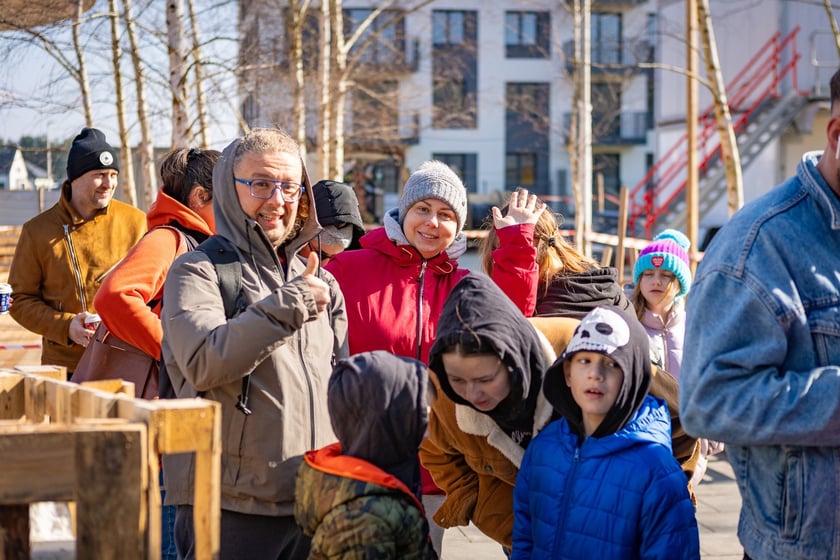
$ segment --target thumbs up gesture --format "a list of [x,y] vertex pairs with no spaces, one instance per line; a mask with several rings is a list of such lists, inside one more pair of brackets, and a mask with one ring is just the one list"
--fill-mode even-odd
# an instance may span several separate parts
[[319,258],[317,252],[311,252],[308,257],[307,266],[302,276],[309,288],[315,300],[316,306],[318,313],[325,311],[330,302],[330,293],[329,286],[322,280],[318,277],[319,267]]

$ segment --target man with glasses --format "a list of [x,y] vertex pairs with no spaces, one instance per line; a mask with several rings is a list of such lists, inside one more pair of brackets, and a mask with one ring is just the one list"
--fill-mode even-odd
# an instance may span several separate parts
[[[326,405],[326,390],[333,358],[346,356],[346,316],[343,297],[330,273],[321,270],[317,253],[310,254],[305,262],[298,254],[320,230],[314,210],[314,197],[297,143],[285,132],[274,129],[256,129],[231,143],[221,155],[213,174],[214,209],[217,237],[223,249],[217,263],[232,255],[241,268],[240,289],[235,310],[228,319],[219,285],[220,273],[203,250],[192,251],[175,261],[164,286],[162,355],[178,397],[201,396],[222,404],[222,467],[221,558],[308,558],[309,541],[296,525],[293,515],[295,477],[303,452],[335,442]],[[192,457],[173,456],[164,458],[168,504],[178,505],[174,534],[180,558],[194,557],[193,502]]]

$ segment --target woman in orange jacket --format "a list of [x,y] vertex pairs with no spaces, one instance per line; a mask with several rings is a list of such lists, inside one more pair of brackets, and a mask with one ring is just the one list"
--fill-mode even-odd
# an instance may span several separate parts
[[163,285],[168,271],[175,258],[189,249],[185,235],[189,235],[197,242],[201,242],[214,232],[212,180],[212,170],[221,152],[214,150],[183,149],[172,150],[165,157],[160,167],[162,186],[155,201],[147,214],[148,232],[105,279],[95,297],[95,307],[106,326],[116,336],[159,360],[163,333],[159,317]]
[[[162,185],[156,200],[147,214],[148,232],[105,279],[95,297],[95,307],[106,326],[113,334],[159,360],[163,333],[160,317],[164,281],[174,259],[214,233],[212,178],[213,168],[220,155],[219,151],[181,148],[170,151],[163,160],[159,169]],[[177,558],[173,536],[176,506],[164,506],[162,513],[162,559]],[[162,485],[162,501],[165,492]]]

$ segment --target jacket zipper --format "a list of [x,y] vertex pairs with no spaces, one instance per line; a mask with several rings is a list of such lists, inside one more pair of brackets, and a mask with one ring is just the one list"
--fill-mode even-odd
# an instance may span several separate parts
[[424,279],[427,263],[425,258],[421,263],[420,273],[418,279],[419,286],[418,295],[417,317],[416,330],[416,359],[419,361],[423,361],[421,357],[422,353],[422,338],[423,316]]
[[72,266],[80,301],[81,303],[82,311],[87,311],[86,299],[81,279],[81,273],[72,240],[71,238],[68,224],[63,224],[64,235],[68,246],[68,250]]
[[574,479],[576,475],[576,471],[579,465],[580,453],[582,444],[576,446],[571,468],[567,477],[564,490],[564,498],[562,502],[559,506],[561,514],[557,529],[554,546],[554,550],[562,550],[562,542],[563,535],[566,529],[566,522],[569,506],[569,501],[570,493],[574,485]]

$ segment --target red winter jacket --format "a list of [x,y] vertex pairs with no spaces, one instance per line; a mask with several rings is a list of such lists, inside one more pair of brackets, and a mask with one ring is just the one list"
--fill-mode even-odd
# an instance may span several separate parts
[[347,310],[349,350],[351,354],[376,350],[385,350],[400,356],[415,358],[427,363],[430,349],[436,334],[437,321],[445,301],[453,286],[470,271],[458,269],[457,261],[450,259],[445,251],[426,262],[412,245],[398,245],[388,237],[384,227],[369,232],[361,239],[362,249],[354,251],[345,251],[329,261],[325,267],[337,280],[344,296]]

